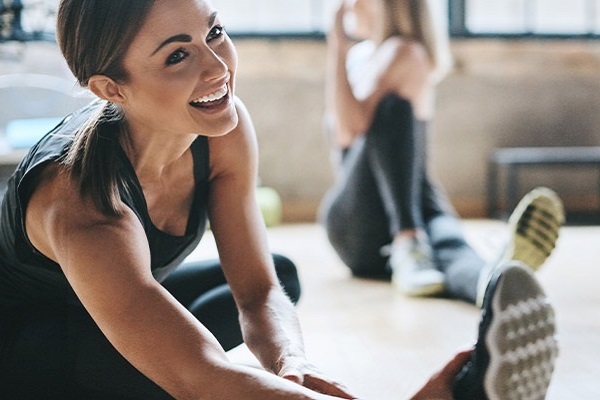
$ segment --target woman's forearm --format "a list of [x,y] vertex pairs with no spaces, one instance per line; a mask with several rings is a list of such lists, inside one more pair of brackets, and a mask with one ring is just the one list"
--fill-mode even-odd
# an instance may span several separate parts
[[240,319],[245,343],[265,368],[277,374],[282,360],[286,357],[304,357],[304,346],[300,326],[293,305],[280,288],[274,288],[258,303],[241,307]]
[[[121,334],[116,330],[107,329],[110,338],[120,352],[134,365],[151,379],[178,400],[217,399],[280,400],[320,400],[331,399],[259,369],[241,367],[228,360],[226,354],[209,332],[181,307],[177,303],[164,301],[163,292],[160,288],[156,295],[148,294],[136,296],[141,304],[138,310],[134,303],[128,308],[133,317],[119,324],[124,330],[136,334]],[[151,307],[153,313],[143,312]],[[151,304],[152,297],[157,300]]]

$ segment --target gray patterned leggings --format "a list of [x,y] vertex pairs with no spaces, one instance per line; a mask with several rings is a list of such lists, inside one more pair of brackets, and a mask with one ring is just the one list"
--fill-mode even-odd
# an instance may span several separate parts
[[402,229],[413,228],[423,228],[429,236],[438,268],[446,275],[446,286],[448,296],[474,303],[479,273],[485,262],[466,241],[458,217],[442,190],[434,185],[428,177],[426,168],[427,122],[415,119],[411,105],[407,100],[394,95],[389,95],[383,99],[377,108],[373,122],[367,134],[355,141],[351,147],[343,151],[337,181],[324,198],[320,208],[319,219],[324,226],[331,244],[341,259],[350,269],[355,276],[371,278],[389,279],[390,273],[387,267],[387,258],[380,254],[381,247],[391,242],[395,234]]

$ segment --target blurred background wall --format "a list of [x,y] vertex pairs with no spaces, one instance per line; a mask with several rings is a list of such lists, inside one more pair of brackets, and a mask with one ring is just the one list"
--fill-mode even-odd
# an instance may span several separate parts
[[[485,201],[487,160],[495,147],[552,146],[579,146],[600,145],[600,44],[593,41],[536,40],[532,41],[481,39],[453,40],[452,47],[455,59],[455,69],[439,86],[436,117],[430,139],[431,169],[435,177],[443,183],[460,214],[465,217],[485,217]],[[261,177],[264,184],[277,188],[284,199],[285,215],[292,220],[312,218],[320,199],[331,183],[333,178],[327,143],[322,129],[325,44],[321,41],[281,40],[244,40],[237,43],[240,59],[240,69],[238,73],[238,93],[248,104],[258,131],[261,153]],[[600,171],[593,169],[559,169],[533,168],[522,172],[519,190],[523,192],[540,183],[552,187],[564,198],[569,209],[577,211],[594,211],[600,204],[598,194]]]
[[[437,116],[432,127],[430,143],[432,173],[442,182],[462,217],[485,217],[485,200],[487,159],[495,147],[550,146],[579,146],[600,145],[600,42],[585,40],[540,40],[454,39],[451,43],[456,65],[454,71],[440,84],[437,101]],[[334,179],[328,146],[322,129],[325,56],[325,41],[317,39],[235,39],[240,60],[237,80],[238,94],[247,104],[256,126],[260,148],[260,177],[263,184],[275,188],[283,199],[285,221],[313,220],[320,200]],[[592,169],[556,169],[534,168],[522,173],[520,188],[521,193],[538,184],[550,186],[559,193],[570,210],[595,212],[600,206],[598,194],[600,171]],[[54,44],[46,42],[0,43],[0,74],[20,72],[38,72],[71,78]]]

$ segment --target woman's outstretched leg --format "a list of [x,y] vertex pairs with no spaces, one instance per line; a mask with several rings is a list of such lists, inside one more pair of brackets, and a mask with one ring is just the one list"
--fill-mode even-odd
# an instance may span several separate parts
[[451,214],[439,214],[427,222],[427,230],[434,252],[435,261],[445,276],[446,288],[446,293],[449,297],[466,301],[474,304],[477,296],[477,288],[481,272],[487,263],[467,241],[463,232],[463,228],[460,220]]
[[[200,321],[217,339],[226,351],[231,349],[243,343],[242,335],[238,317],[238,310],[230,289],[218,260],[212,260],[185,264],[171,274],[163,283],[166,289]],[[273,258],[277,275],[285,292],[293,303],[297,303],[300,296],[300,285],[295,265],[286,257],[274,254]]]
[[433,247],[436,261],[446,277],[446,290],[449,297],[465,300],[480,306],[488,283],[496,268],[501,267],[510,261],[520,261],[535,270],[541,266],[550,255],[556,244],[561,226],[564,221],[564,212],[562,203],[554,192],[546,188],[535,188],[523,198],[509,219],[507,245],[499,250],[498,255],[489,260],[484,260],[466,240],[461,222],[440,190],[427,182],[424,188],[424,207],[427,231]]

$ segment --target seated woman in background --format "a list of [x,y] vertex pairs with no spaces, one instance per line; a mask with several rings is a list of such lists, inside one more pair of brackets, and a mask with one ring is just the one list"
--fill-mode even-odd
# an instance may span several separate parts
[[[491,263],[486,262],[466,241],[457,215],[440,186],[434,183],[428,171],[427,142],[434,111],[435,87],[450,67],[450,53],[447,37],[436,28],[426,0],[356,0],[342,2],[328,38],[327,112],[326,122],[334,149],[339,153],[338,179],[322,201],[320,216],[333,248],[355,276],[392,279],[393,284],[405,294],[414,296],[445,295],[480,304],[492,270],[510,260],[518,260],[537,270],[554,248],[564,218],[562,204],[554,192],[545,188],[537,188],[526,196],[517,207],[509,222],[512,236],[505,250]],[[346,33],[347,20],[354,22],[352,32]]]
[[[561,200],[548,188],[536,188],[523,198],[509,220],[511,239],[497,258],[488,262],[469,245],[463,233],[459,218],[440,187],[433,182],[428,171],[427,141],[434,110],[435,89],[450,67],[450,52],[446,35],[436,29],[427,0],[347,0],[340,3],[328,37],[326,89],[326,128],[337,157],[338,178],[323,200],[319,214],[332,246],[355,277],[390,279],[396,288],[410,296],[444,295],[476,304],[484,308],[478,344],[470,362],[456,380],[454,396],[458,399],[544,398],[550,376],[546,374],[536,381],[538,368],[548,372],[556,354],[555,341],[544,342],[528,333],[518,339],[515,347],[525,355],[521,360],[497,342],[511,332],[503,331],[496,324],[502,313],[499,309],[491,310],[492,296],[486,295],[495,284],[495,276],[506,274],[514,278],[504,281],[513,294],[494,304],[506,306],[520,302],[517,293],[524,297],[537,298],[539,287],[532,276],[522,279],[512,271],[517,263],[527,270],[539,268],[554,249],[564,217]],[[510,390],[521,390],[526,382],[511,381],[508,377],[525,371],[534,393],[524,390],[525,397],[511,397]],[[541,315],[540,326],[554,326],[552,311]],[[528,353],[531,343],[538,343],[540,352]],[[485,379],[486,389],[474,382]],[[495,369],[491,372],[485,368],[493,364]]]

